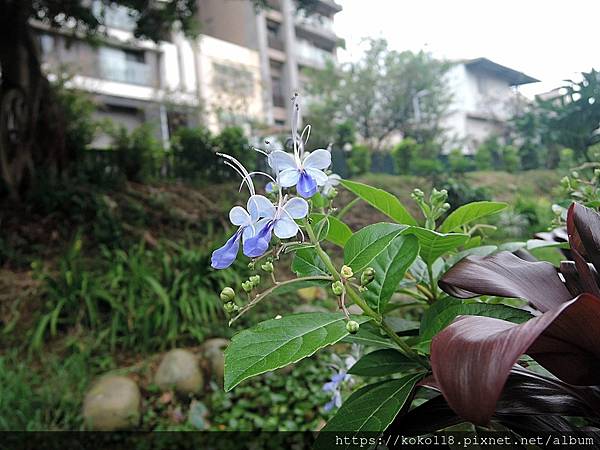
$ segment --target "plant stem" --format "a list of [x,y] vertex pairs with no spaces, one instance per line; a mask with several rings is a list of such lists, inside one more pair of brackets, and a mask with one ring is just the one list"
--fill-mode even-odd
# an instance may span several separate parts
[[344,206],[341,211],[337,214],[336,218],[340,220],[343,218],[346,213],[360,201],[360,198],[357,197]]
[[430,289],[432,297],[431,298],[432,302],[437,300],[437,286],[433,277],[433,274],[432,265],[428,264],[427,266],[430,283]]
[[[362,309],[365,314],[372,318],[377,325],[398,345],[404,355],[417,362],[424,367],[428,368],[427,364],[405,343],[384,321],[382,315],[372,309],[353,287],[346,283],[345,288],[347,293],[354,303]],[[306,219],[305,224],[307,232],[312,243],[315,244],[315,250],[323,262],[331,272],[335,280],[341,280],[341,277],[331,260],[329,256],[322,248],[317,240],[310,223]]]

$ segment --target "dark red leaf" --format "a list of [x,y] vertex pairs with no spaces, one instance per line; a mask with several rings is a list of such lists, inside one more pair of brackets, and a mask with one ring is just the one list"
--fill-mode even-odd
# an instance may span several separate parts
[[453,410],[462,417],[476,424],[485,425],[489,422],[511,369],[521,355],[527,353],[556,376],[568,383],[578,385],[600,384],[600,299],[589,294],[584,294],[523,324],[518,325],[494,318],[470,316],[459,317],[456,321],[433,338],[431,348],[431,363],[433,372],[442,392]]
[[[492,419],[514,430],[551,430],[555,426],[557,431],[570,429],[567,422],[563,422],[561,416],[583,417],[594,420],[598,419],[600,412],[600,389],[596,387],[576,387],[530,371],[514,365],[511,371],[498,403]],[[388,431],[396,433],[411,435],[434,432],[463,421],[449,406],[443,396],[436,396],[402,416],[398,416]],[[441,389],[432,376],[423,380],[420,385],[437,391]]]
[[538,309],[543,312],[550,310],[573,298],[571,294],[559,277],[558,272],[554,266],[546,262],[533,262],[525,261],[509,252],[500,252],[486,257],[472,256],[466,257],[449,270],[439,282],[439,287],[452,296],[462,298],[468,298],[483,294],[526,299]]
[[567,230],[569,237],[569,241],[572,249],[577,250],[581,255],[595,266],[597,272],[600,272],[600,214],[594,210],[577,203],[573,203],[569,209],[567,217]]

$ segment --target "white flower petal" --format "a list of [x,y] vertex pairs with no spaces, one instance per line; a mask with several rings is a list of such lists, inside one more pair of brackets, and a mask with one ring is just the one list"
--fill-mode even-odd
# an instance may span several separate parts
[[300,176],[300,172],[295,168],[290,168],[284,170],[279,173],[278,178],[278,184],[283,187],[289,187],[293,186],[297,184]]
[[328,184],[332,185],[330,186],[335,186],[340,184],[341,178],[341,176],[337,174],[333,173],[328,176]]
[[304,159],[303,163],[303,167],[306,169],[310,168],[319,169],[325,169],[329,167],[331,163],[331,153],[324,149],[319,149],[312,152]]
[[286,169],[297,168],[297,163],[293,155],[280,150],[276,150],[269,154],[268,159],[269,165],[277,172],[279,172]]
[[283,207],[284,211],[293,219],[300,219],[305,217],[308,213],[309,207],[307,202],[302,198],[298,197],[294,197],[285,203]]
[[233,225],[240,226],[250,223],[251,219],[248,213],[243,207],[239,206],[235,206],[230,210],[229,215],[230,220]]
[[317,185],[321,186],[327,183],[328,179],[328,176],[322,171],[318,169],[310,168],[306,168],[308,169],[305,169],[308,174],[314,178],[317,184]]
[[291,219],[287,217],[282,217],[276,221],[274,227],[274,231],[275,235],[281,239],[285,239],[290,238],[294,236],[298,233],[299,228],[297,224]]
[[247,207],[250,214],[251,220],[253,222],[257,221],[261,217],[273,218],[275,214],[276,210],[275,206],[271,202],[271,201],[264,196],[260,195],[252,195],[248,200]]

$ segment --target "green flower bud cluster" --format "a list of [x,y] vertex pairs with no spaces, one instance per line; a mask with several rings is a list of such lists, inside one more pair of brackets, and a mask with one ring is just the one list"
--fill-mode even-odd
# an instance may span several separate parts
[[334,281],[336,282],[332,283],[332,289],[333,293],[337,296],[341,296],[344,291],[344,287],[341,281]]
[[372,267],[368,267],[363,270],[363,271],[361,275],[361,286],[366,286],[372,282],[374,280],[375,276],[375,271]]
[[266,272],[268,273],[272,273],[274,271],[274,267],[272,262],[271,261],[267,261],[261,265],[261,269]]
[[223,307],[226,313],[230,315],[239,310],[239,307],[235,304],[234,300],[236,295],[234,290],[230,287],[225,287],[220,294],[220,298],[223,303]]
[[447,203],[448,193],[446,189],[439,190],[435,188],[433,188],[429,197],[427,200],[425,194],[421,189],[414,189],[411,195],[413,199],[421,209],[426,219],[426,227],[430,229],[435,229],[437,219],[450,209],[451,205]]

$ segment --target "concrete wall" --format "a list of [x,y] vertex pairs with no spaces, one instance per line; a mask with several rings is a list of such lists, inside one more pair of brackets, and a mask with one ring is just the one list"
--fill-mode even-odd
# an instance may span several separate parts
[[199,70],[200,90],[203,104],[207,113],[207,124],[211,130],[218,131],[223,126],[236,124],[237,120],[246,121],[263,121],[265,116],[263,98],[263,82],[261,76],[261,62],[259,52],[208,36],[201,36],[199,43]]

